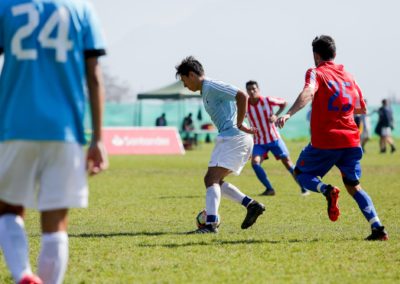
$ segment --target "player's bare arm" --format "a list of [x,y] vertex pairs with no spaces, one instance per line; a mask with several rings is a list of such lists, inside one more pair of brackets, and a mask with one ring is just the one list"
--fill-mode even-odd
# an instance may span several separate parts
[[243,124],[245,116],[247,111],[248,101],[248,95],[242,91],[240,90],[239,90],[236,96],[237,112],[237,127],[242,131],[249,134],[255,134],[256,130],[255,129],[251,127],[247,127],[247,126]]
[[286,114],[278,118],[276,122],[276,125],[281,128],[285,125],[286,121],[297,112],[303,108],[312,100],[314,93],[314,89],[309,87],[305,87],[301,93],[300,93],[295,102],[292,106],[287,112]]
[[270,122],[273,123],[277,120],[279,116],[283,111],[287,105],[287,103],[285,100],[283,103],[279,105],[279,109],[276,113],[271,115],[269,119]]
[[367,114],[367,111],[366,104],[363,97],[360,87],[355,82],[356,91],[357,89],[356,98],[356,102],[354,110],[354,114]]
[[88,150],[87,157],[87,168],[89,175],[97,174],[108,167],[108,161],[106,151],[102,141],[102,134],[101,130],[104,104],[104,95],[105,93],[101,69],[97,57],[91,57],[86,60],[86,71],[89,96],[91,111],[92,126],[93,130],[91,143]]

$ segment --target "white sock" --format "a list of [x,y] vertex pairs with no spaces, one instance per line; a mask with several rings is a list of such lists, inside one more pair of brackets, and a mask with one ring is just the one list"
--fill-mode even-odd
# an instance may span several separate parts
[[[211,215],[218,216],[218,210],[220,202],[221,196],[221,189],[219,185],[220,184],[213,184],[213,185],[207,188],[206,197],[206,209],[207,215]],[[209,224],[209,221],[205,223]]]
[[8,267],[14,279],[17,283],[21,280],[24,274],[32,274],[32,273],[29,261],[29,252],[28,243],[24,227],[24,223],[23,219],[19,216],[14,214],[6,214],[0,217],[0,245],[3,251],[4,256]]
[[58,284],[63,282],[64,275],[66,271],[68,260],[68,236],[66,232],[60,231],[61,232],[49,233],[45,233],[42,235],[41,250],[38,261],[38,276],[42,279],[43,283],[50,284]]
[[221,187],[222,196],[226,197],[237,203],[242,204],[243,199],[247,196],[244,194],[236,187],[234,185],[227,182],[224,182]]

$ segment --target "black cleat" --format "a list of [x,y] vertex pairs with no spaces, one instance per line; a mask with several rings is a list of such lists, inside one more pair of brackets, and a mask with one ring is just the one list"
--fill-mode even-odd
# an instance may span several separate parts
[[265,210],[265,206],[262,204],[254,200],[247,206],[247,213],[245,218],[241,226],[242,229],[246,229],[250,227],[255,223],[257,219]]
[[385,241],[389,239],[388,236],[388,234],[384,227],[385,226],[382,226],[378,228],[373,228],[372,231],[371,235],[370,235],[364,240],[373,241]]
[[203,227],[193,231],[188,232],[187,234],[207,234],[211,233],[213,234],[218,233],[218,229],[213,226],[214,225],[208,224]]
[[267,189],[262,193],[260,194],[263,196],[274,196],[276,194],[274,189],[270,188],[272,189]]

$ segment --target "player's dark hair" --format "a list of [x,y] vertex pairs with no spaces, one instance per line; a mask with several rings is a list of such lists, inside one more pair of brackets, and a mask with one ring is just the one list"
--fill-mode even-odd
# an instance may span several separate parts
[[258,88],[258,84],[257,81],[252,80],[248,80],[250,81],[246,82],[246,88],[249,87],[247,86],[256,85],[257,89]]
[[183,59],[181,63],[175,67],[176,69],[176,77],[181,76],[188,76],[189,72],[191,71],[200,76],[204,75],[204,70],[202,64],[196,59],[192,56],[189,56],[184,59]]
[[325,35],[320,35],[322,36],[317,36],[313,41],[312,43],[313,51],[314,52],[320,55],[322,59],[326,61],[328,60],[332,60],[335,58],[336,54],[336,49],[335,42],[332,37]]

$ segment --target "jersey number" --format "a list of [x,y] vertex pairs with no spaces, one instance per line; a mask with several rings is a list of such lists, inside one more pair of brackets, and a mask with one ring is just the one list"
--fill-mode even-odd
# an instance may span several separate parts
[[[344,112],[350,110],[350,109],[352,105],[352,98],[350,94],[346,93],[346,87],[352,86],[350,82],[345,82],[329,81],[328,83],[329,87],[335,91],[333,95],[329,98],[328,105],[328,110],[331,111],[339,111],[339,110]],[[343,97],[348,99],[348,103],[343,105],[340,110],[339,107],[333,105],[335,100],[340,96],[341,93]]]
[[[67,62],[67,52],[73,48],[73,42],[68,39],[68,33],[70,25],[70,18],[68,10],[64,7],[60,7],[52,13],[39,33],[38,40],[42,48],[55,49],[55,58],[57,62]],[[13,16],[27,15],[28,19],[27,23],[19,28],[13,36],[11,44],[11,51],[13,55],[15,55],[18,60],[36,60],[38,56],[38,52],[35,48],[29,49],[24,49],[22,46],[22,41],[32,35],[32,34],[39,25],[39,13],[33,4],[29,3],[12,7],[12,12]],[[56,37],[50,37],[51,33],[56,29]]]

